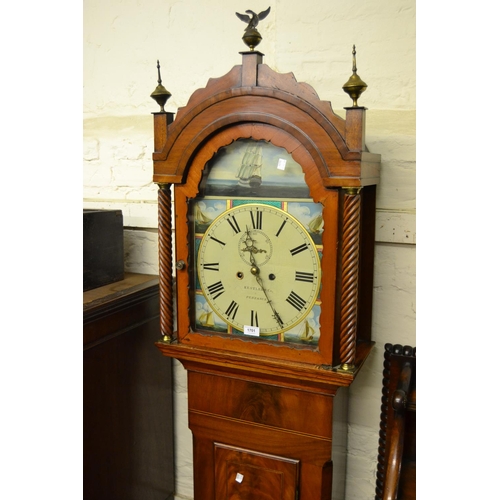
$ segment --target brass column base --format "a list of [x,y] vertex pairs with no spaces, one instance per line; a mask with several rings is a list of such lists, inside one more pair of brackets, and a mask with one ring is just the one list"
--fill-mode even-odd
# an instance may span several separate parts
[[355,369],[356,368],[354,364],[344,363],[334,369],[338,372],[349,373],[354,373]]

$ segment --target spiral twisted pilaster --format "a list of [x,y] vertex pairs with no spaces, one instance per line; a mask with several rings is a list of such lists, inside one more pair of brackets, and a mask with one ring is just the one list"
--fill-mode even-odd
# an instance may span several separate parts
[[173,332],[173,287],[172,264],[172,241],[171,184],[159,184],[158,199],[158,228],[159,250],[159,268],[160,296],[160,323],[161,333],[165,341],[171,341]]
[[360,218],[361,198],[359,189],[348,189],[344,197],[342,252],[340,324],[340,361],[343,369],[349,369],[354,366],[356,350],[357,315],[358,289],[359,261]]

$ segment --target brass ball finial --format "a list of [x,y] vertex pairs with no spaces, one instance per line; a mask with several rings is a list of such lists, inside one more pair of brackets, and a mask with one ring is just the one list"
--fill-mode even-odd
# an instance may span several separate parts
[[353,73],[347,82],[342,87],[345,92],[350,96],[353,101],[353,107],[358,107],[357,101],[360,96],[367,88],[367,84],[357,75],[356,58],[356,48],[354,44],[352,53],[353,57],[353,67],[352,69]]
[[249,47],[252,52],[256,46],[261,42],[262,38],[258,30],[254,29],[248,29],[250,30],[245,30],[244,34],[242,38],[245,44]]
[[158,78],[158,84],[156,88],[150,96],[157,102],[161,109],[161,112],[165,112],[164,106],[167,101],[171,96],[171,94],[162,84],[161,76],[160,71],[160,65],[159,60],[157,60]]

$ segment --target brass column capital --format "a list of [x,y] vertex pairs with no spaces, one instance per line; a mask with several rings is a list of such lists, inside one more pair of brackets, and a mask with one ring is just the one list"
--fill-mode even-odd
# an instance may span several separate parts
[[362,189],[362,187],[343,187],[342,189],[349,195],[359,195]]

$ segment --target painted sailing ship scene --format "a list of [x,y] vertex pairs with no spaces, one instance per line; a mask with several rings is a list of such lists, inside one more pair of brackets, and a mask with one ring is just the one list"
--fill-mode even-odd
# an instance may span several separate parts
[[222,333],[228,333],[228,327],[226,323],[221,320],[208,304],[204,296],[196,293],[196,307],[195,316],[196,326],[205,330]]
[[246,147],[244,155],[240,167],[236,176],[238,179],[238,185],[247,188],[258,188],[262,183],[262,166],[263,162],[262,155],[262,145],[258,143],[249,143]]
[[321,246],[322,244],[322,238],[324,223],[322,213],[322,206],[320,203],[308,202],[288,202],[286,211],[294,217],[307,229],[315,244]]
[[249,197],[254,196],[271,198],[275,197],[306,198],[310,197],[309,190],[304,179],[304,174],[301,167],[286,150],[265,141],[257,141],[250,139],[239,139],[228,146],[220,149],[213,159],[209,162],[208,167],[205,171],[206,178],[202,181],[201,190],[205,196],[236,196]]
[[195,233],[200,234],[204,234],[209,226],[215,218],[224,212],[227,208],[227,204],[226,200],[216,199],[204,199],[202,200],[194,200],[192,212],[192,218],[195,225]]
[[317,345],[319,340],[320,332],[320,325],[319,321],[320,309],[320,305],[315,305],[305,320],[297,325],[297,326],[284,333],[284,342],[312,345]]

